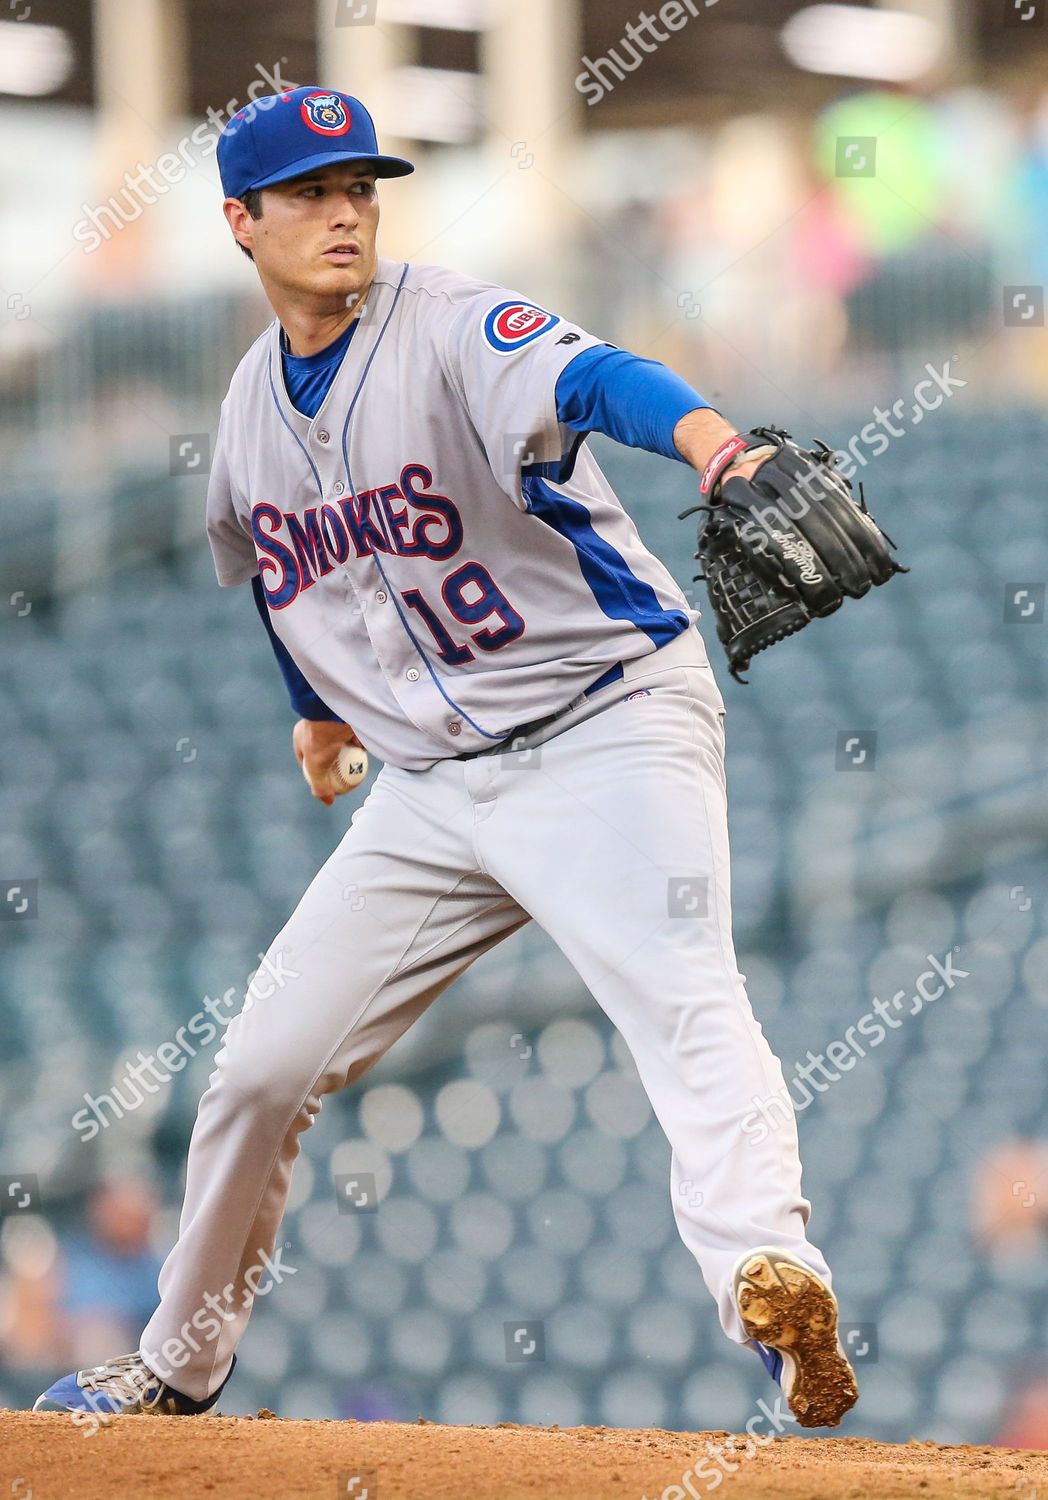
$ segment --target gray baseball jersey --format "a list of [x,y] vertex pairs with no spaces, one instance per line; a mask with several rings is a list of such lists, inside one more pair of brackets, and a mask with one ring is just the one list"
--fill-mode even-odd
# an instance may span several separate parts
[[312,421],[293,408],[284,387],[277,321],[254,343],[235,373],[223,406],[208,496],[207,526],[219,582],[231,587],[260,574],[275,630],[310,685],[376,755],[407,770],[425,769],[442,758],[493,746],[520,725],[564,709],[611,666],[653,652],[698,619],[667,569],[651,554],[580,435],[559,423],[556,380],[573,357],[603,341],[507,290],[445,269],[382,260],[357,329],[318,415]]

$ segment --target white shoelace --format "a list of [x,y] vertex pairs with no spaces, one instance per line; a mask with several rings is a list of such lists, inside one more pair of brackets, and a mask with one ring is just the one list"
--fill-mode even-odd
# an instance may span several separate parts
[[[115,1358],[98,1367],[80,1373],[79,1383],[83,1389],[94,1391],[104,1389],[106,1393],[126,1404],[148,1409],[160,1402],[163,1392],[163,1384],[144,1364],[139,1355],[134,1354]],[[146,1393],[152,1385],[156,1389],[147,1400]]]

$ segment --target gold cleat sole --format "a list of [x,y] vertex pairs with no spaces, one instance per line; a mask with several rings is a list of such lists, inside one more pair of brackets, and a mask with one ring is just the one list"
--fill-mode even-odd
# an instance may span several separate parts
[[735,1293],[740,1316],[747,1335],[782,1355],[789,1386],[784,1381],[784,1392],[797,1423],[803,1427],[836,1426],[859,1398],[855,1375],[839,1344],[837,1332],[838,1308],[831,1291],[816,1274],[787,1254],[773,1249],[758,1249],[743,1259],[736,1272]]

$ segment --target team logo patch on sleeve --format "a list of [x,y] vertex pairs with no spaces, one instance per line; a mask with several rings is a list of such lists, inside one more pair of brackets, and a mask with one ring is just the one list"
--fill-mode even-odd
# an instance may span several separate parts
[[532,305],[515,301],[505,301],[492,308],[486,316],[484,326],[485,341],[493,351],[499,354],[508,354],[532,342],[560,322],[559,317]]
[[343,99],[337,94],[319,91],[306,97],[301,104],[301,112],[303,120],[310,129],[325,136],[339,136],[347,133],[351,125],[350,114]]

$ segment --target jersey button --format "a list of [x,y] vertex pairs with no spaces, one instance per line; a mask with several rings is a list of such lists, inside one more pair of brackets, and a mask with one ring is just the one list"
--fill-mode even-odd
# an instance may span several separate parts
[[318,441],[325,444],[329,441],[330,435],[326,430],[319,430],[316,435]]
[[419,670],[413,667],[407,670],[406,674],[407,680],[414,682],[418,680],[420,675]]
[[461,723],[458,721],[452,721],[448,723],[447,728],[449,735],[456,736],[461,732]]
[[340,495],[345,492],[345,484],[340,481],[335,483],[333,488],[335,494]]
[[385,590],[377,590],[375,597],[377,602],[382,603],[387,602],[388,596]]

